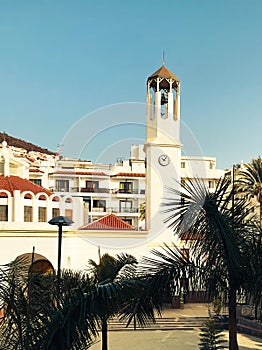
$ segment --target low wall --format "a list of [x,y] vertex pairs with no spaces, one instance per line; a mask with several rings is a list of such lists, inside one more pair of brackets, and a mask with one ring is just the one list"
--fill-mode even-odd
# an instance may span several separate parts
[[[255,320],[254,318],[255,314],[255,308],[251,306],[247,305],[241,305],[237,307],[237,322],[238,330],[244,333],[250,334],[258,337],[262,338],[262,324],[259,320]],[[261,312],[261,310],[258,311]]]

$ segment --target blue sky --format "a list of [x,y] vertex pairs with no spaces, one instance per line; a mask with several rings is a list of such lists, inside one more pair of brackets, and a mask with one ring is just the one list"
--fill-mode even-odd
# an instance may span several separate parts
[[[218,166],[223,168],[230,167],[233,162],[248,161],[261,154],[262,106],[262,0],[199,0],[133,1],[35,0],[0,0],[0,109],[1,131],[44,147],[54,150],[75,123],[87,114],[111,104],[127,102],[145,102],[145,79],[161,66],[162,52],[164,48],[166,66],[181,79],[181,118],[188,126],[198,141],[205,155],[217,157]],[[143,132],[130,127],[129,133],[125,130],[121,131],[121,138],[143,140]],[[96,147],[91,147],[86,157],[93,160],[98,159]],[[87,120],[99,129],[99,118],[94,117]],[[118,147],[119,156],[127,156],[124,147]],[[108,154],[108,163],[113,161]],[[144,123],[143,115],[140,123]]]

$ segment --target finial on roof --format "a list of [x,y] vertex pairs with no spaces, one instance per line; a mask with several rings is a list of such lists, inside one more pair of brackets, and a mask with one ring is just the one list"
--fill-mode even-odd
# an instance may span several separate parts
[[162,66],[166,65],[165,64],[165,54],[163,49],[162,58]]

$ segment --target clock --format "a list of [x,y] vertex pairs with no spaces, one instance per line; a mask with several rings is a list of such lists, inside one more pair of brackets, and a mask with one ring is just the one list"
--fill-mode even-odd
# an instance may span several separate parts
[[166,166],[170,163],[170,159],[168,155],[164,154],[163,154],[159,156],[158,161],[161,166]]

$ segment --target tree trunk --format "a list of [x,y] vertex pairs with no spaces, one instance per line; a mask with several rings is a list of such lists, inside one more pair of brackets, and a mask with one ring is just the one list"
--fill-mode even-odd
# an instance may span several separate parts
[[257,321],[258,318],[258,308],[259,304],[256,300],[255,305],[255,315],[254,316]]
[[237,327],[236,308],[236,290],[233,286],[229,287],[229,305],[228,303],[229,309],[229,350],[239,350],[237,339]]
[[101,330],[102,340],[102,350],[108,350],[108,332],[107,334],[108,329],[107,320],[102,320],[102,326]]
[[259,196],[259,200],[260,212],[260,226],[262,229],[262,201]]

